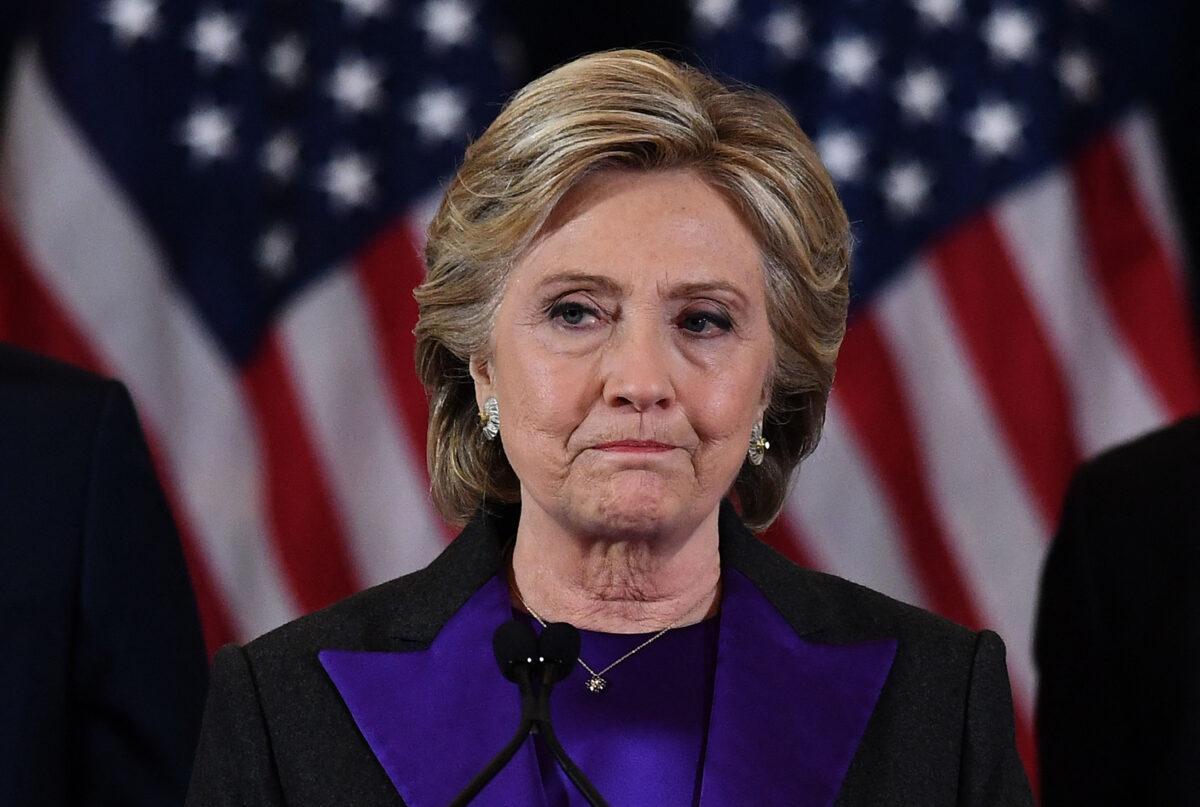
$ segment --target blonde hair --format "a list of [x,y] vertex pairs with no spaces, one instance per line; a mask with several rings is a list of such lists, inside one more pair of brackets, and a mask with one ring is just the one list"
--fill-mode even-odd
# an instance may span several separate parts
[[428,461],[434,502],[446,518],[461,524],[485,502],[519,502],[519,484],[498,441],[483,440],[468,361],[487,352],[493,318],[509,272],[564,195],[586,175],[608,168],[643,170],[692,169],[724,195],[740,214],[761,247],[769,318],[775,338],[775,361],[763,434],[771,445],[761,466],[744,464],[733,485],[744,521],[756,530],[767,527],[781,509],[793,471],[818,442],[847,312],[850,241],[846,214],[811,142],[779,101],[753,88],[725,85],[701,71],[637,49],[587,55],[558,68],[519,90],[480,138],[471,144],[430,225],[426,249],[427,279],[415,292],[420,311],[416,332],[417,367],[430,399]]

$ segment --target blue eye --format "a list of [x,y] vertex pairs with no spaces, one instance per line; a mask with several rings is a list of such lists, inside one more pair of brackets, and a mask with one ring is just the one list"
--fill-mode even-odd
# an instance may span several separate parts
[[577,302],[559,302],[552,306],[549,313],[551,319],[558,319],[567,326],[576,327],[585,325],[588,317],[598,318],[598,312],[587,306]]
[[689,332],[697,334],[710,333],[714,327],[721,331],[729,331],[733,327],[729,318],[715,312],[700,311],[685,314],[680,321],[679,326]]

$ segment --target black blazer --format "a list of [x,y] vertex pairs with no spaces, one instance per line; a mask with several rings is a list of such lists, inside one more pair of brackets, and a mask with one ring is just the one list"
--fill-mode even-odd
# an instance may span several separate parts
[[[194,807],[225,805],[399,805],[403,803],[317,659],[318,650],[332,648],[384,651],[420,650],[427,647],[452,614],[501,568],[503,550],[515,522],[480,516],[427,568],[374,588],[276,630],[242,648],[229,646],[218,653],[188,803]],[[800,634],[815,642],[846,643],[889,637],[898,639],[897,655],[836,803],[844,805],[1024,805],[1033,803],[1014,744],[1012,708],[1001,640],[992,632],[972,633],[945,620],[840,579],[796,567],[753,536],[726,505],[720,519],[722,564],[744,573]],[[748,777],[753,776],[753,759],[746,760]]]
[[177,805],[185,795],[207,684],[206,661],[196,610],[178,539],[127,392],[120,384],[0,344],[0,694],[0,805],[120,804],[125,805]]
[[1044,804],[1196,804],[1200,795],[1200,416],[1107,452],[1081,468],[1070,487],[1060,527],[1044,569],[1036,639],[1039,686],[1037,720]]

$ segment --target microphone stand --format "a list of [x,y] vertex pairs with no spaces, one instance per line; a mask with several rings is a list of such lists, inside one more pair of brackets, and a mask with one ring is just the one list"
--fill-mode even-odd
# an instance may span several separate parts
[[503,748],[451,803],[449,807],[465,807],[499,772],[512,758],[531,732],[536,733],[538,729],[539,700],[533,696],[529,665],[518,665],[512,669],[520,690],[522,705],[522,716],[517,731],[509,742]]
[[551,665],[546,665],[543,669],[542,685],[537,698],[537,721],[534,727],[536,733],[540,727],[542,736],[560,767],[592,807],[609,807],[608,804],[569,756],[559,741],[553,728],[549,708],[549,694],[557,680]]
[[[554,732],[550,713],[549,698],[554,685],[572,670],[579,653],[579,633],[567,624],[550,625],[539,640],[535,640],[532,630],[516,621],[500,626],[493,641],[502,673],[518,685],[522,707],[521,721],[515,734],[507,744],[451,803],[449,807],[466,807],[512,758],[529,734],[541,734],[559,766],[592,807],[610,807],[566,752]],[[541,672],[538,691],[535,696],[532,674],[535,669]],[[535,652],[532,645],[536,643],[540,648]]]

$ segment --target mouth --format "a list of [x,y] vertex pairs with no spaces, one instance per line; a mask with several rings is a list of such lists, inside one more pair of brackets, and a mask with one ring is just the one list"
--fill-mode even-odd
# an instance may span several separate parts
[[666,444],[655,441],[637,440],[618,440],[595,445],[593,448],[600,451],[611,452],[636,453],[659,453],[676,449],[674,445]]

